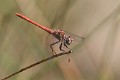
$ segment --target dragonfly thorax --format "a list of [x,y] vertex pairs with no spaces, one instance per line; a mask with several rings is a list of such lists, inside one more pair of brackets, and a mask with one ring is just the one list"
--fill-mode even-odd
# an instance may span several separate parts
[[64,31],[57,29],[53,31],[52,35],[56,38],[61,41],[64,39],[64,35],[65,35]]
[[70,45],[73,41],[72,37],[65,34],[66,33],[62,30],[57,29],[56,31],[55,29],[53,33],[52,33],[54,37],[61,41],[62,42],[66,45]]

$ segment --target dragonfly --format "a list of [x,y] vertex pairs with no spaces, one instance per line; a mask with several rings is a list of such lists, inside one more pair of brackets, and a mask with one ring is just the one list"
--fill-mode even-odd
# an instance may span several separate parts
[[[42,29],[48,33],[49,33],[49,34],[46,39],[46,44],[48,49],[49,47],[49,49],[53,54],[54,55],[58,54],[58,52],[61,53],[61,52],[65,52],[69,51],[71,54],[72,50],[68,47],[71,45],[76,42],[80,41],[84,39],[84,37],[81,37],[71,33],[64,31],[60,29],[51,29],[41,25],[35,22],[22,14],[18,13],[16,13],[17,16],[33,24]],[[57,50],[56,48],[57,45]]]

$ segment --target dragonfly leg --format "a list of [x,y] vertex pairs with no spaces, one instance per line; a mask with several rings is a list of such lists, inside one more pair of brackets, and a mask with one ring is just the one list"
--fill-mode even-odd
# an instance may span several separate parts
[[69,49],[67,45],[66,44],[65,42],[64,45],[64,46]]
[[[70,54],[72,52],[66,44],[64,41],[64,46],[69,49]],[[68,62],[70,62],[70,58],[68,56]]]
[[64,46],[69,49],[70,52],[72,52],[66,44],[64,41]]
[[60,43],[60,40],[54,43],[50,44],[50,47],[52,51],[52,53],[55,53],[52,55],[56,55],[56,52],[54,51],[52,46],[58,43],[59,41]]
[[63,46],[62,42],[59,47],[60,50],[64,52],[66,51],[62,49],[62,44]]

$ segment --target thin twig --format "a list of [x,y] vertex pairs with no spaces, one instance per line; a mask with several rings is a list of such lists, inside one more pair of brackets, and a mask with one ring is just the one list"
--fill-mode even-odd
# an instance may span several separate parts
[[39,61],[28,66],[23,68],[18,71],[14,73],[9,75],[6,77],[0,80],[6,80],[10,78],[15,75],[24,71],[37,65],[47,61],[49,60],[57,57],[60,56],[71,53],[71,51],[67,52],[66,52],[54,55]]

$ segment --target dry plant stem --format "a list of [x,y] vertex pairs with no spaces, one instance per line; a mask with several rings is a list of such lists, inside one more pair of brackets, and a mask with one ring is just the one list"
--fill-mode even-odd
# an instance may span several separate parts
[[24,68],[23,68],[16,72],[0,80],[6,80],[15,75],[24,71],[37,65],[47,61],[49,60],[57,57],[60,56],[71,53],[71,51],[67,52],[66,52],[54,55],[49,57],[37,62],[30,65]]

